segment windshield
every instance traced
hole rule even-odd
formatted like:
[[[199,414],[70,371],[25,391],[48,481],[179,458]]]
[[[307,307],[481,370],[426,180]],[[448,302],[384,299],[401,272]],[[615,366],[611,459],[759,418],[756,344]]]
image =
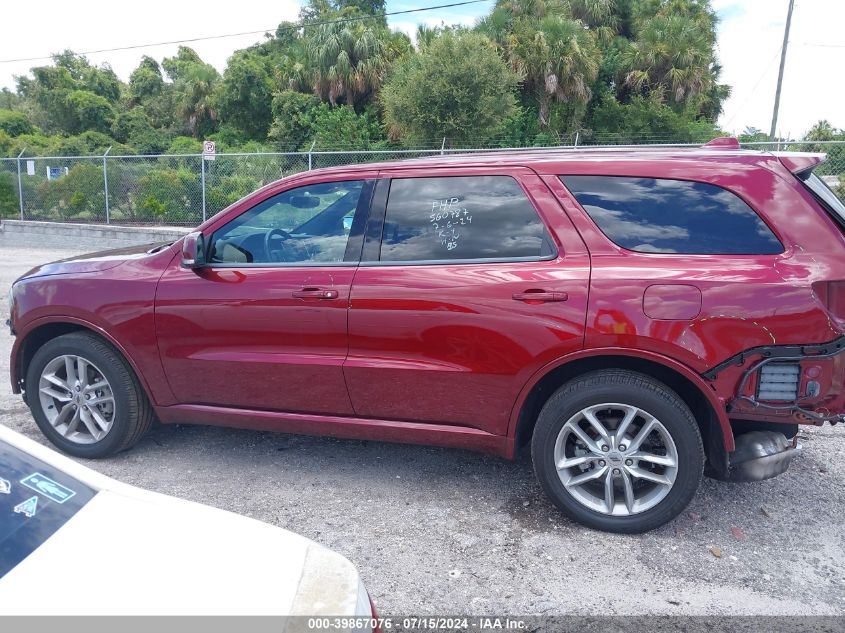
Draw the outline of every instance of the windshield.
[[[7,573],[43,543],[94,497],[96,491],[58,470],[7,443],[0,441],[0,578]]]
[[[809,175],[801,178],[807,186],[824,205],[839,225],[845,228],[845,205],[837,196],[832,189],[828,186],[826,182],[811,172]]]

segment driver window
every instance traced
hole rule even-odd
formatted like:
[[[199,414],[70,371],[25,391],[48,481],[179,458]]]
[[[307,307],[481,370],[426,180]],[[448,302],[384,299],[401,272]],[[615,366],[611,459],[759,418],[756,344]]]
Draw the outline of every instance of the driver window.
[[[330,263],[343,262],[348,239],[364,181],[343,181],[308,185],[283,192],[260,203],[231,221],[213,234],[209,250],[210,263],[264,264],[269,263]]]

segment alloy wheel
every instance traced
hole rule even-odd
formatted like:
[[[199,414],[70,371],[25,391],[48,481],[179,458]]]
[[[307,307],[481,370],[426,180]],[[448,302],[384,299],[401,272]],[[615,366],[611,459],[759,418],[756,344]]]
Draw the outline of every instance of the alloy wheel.
[[[678,455],[675,443],[665,426],[651,414],[635,406],[618,403],[603,403],[584,408],[569,419],[562,428],[555,443],[554,460],[558,475],[569,494],[582,505],[602,514],[616,516],[628,516],[644,512],[660,503],[671,491],[678,472]]]
[[[90,361],[78,355],[63,355],[52,359],[44,368],[39,379],[39,401],[45,416],[54,429],[67,440],[79,444],[92,444],[100,441],[108,434],[114,422],[115,410],[115,402],[113,390],[102,372]]]

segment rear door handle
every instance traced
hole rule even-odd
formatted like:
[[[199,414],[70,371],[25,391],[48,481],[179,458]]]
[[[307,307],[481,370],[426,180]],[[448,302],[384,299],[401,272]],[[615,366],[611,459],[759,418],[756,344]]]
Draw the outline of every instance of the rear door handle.
[[[292,292],[293,298],[326,300],[335,299],[339,296],[337,290],[312,287],[307,287],[300,290]]]
[[[527,290],[528,291],[513,294],[512,299],[529,303],[557,302],[568,301],[568,294],[564,292],[549,292],[537,289]]]

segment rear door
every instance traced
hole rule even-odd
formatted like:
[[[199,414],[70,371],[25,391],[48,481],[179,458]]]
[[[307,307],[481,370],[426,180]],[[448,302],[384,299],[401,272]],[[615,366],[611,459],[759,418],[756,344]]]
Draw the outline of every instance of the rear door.
[[[356,416],[468,426],[503,436],[518,393],[535,371],[551,360],[582,347],[590,270],[587,250],[569,220],[540,178],[531,169],[506,167],[497,169],[382,170],[374,196],[361,263],[353,282],[349,312],[349,353],[343,368]]]

